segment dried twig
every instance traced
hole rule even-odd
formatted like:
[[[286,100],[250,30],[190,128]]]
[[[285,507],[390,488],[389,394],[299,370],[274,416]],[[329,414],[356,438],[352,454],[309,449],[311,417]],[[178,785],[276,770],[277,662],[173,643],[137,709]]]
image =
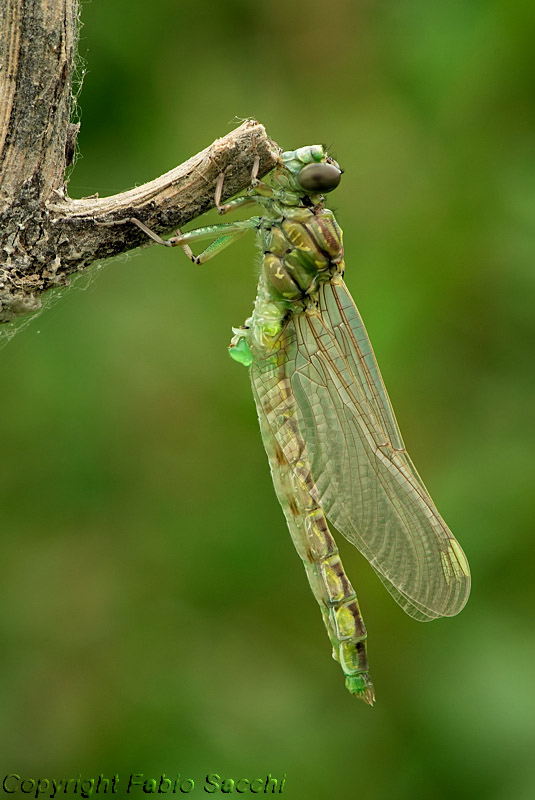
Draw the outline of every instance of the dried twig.
[[[119,194],[103,198],[93,197],[76,200],[70,199],[51,201],[47,205],[52,225],[61,227],[64,236],[75,237],[75,249],[83,248],[85,255],[90,261],[111,256],[147,242],[147,236],[134,226],[101,227],[95,222],[110,222],[130,217],[137,217],[153,230],[163,232],[179,227],[215,206],[215,190],[220,173],[225,173],[223,200],[246,188],[250,182],[252,166],[256,155],[260,158],[260,175],[265,174],[273,168],[281,151],[268,137],[263,126],[254,120],[249,120],[184,163],[152,181]],[[73,255],[72,251],[63,255],[66,260]],[[75,261],[79,256],[74,252]]]
[[[31,3],[22,3],[18,0],[3,0],[0,25],[0,324],[40,307],[40,295],[49,288],[68,283],[68,275],[85,270],[96,259],[105,259],[134,248],[148,240],[135,225],[107,227],[96,223],[136,216],[157,232],[164,233],[181,226],[214,206],[215,189],[219,175],[225,173],[223,201],[248,186],[255,155],[259,156],[259,176],[266,174],[276,163],[280,150],[268,137],[263,126],[254,120],[249,120],[184,163],[152,181],[111,197],[93,197],[74,200],[65,195],[64,172],[71,158],[78,126],[69,122],[72,97],[71,80],[75,53],[78,0],[35,0]]]

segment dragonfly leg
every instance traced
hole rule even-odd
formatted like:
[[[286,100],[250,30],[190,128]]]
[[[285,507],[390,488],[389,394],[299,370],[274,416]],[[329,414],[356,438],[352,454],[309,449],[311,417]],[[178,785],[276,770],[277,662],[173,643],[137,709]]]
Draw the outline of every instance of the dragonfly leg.
[[[195,263],[199,265],[205,263],[235,242],[249,231],[256,228],[259,222],[259,217],[253,217],[247,220],[227,224],[223,223],[196,229],[183,233],[179,229],[176,235],[166,242],[171,242],[170,246],[180,246],[188,257]],[[199,255],[195,255],[191,249],[190,243],[208,238],[214,239]]]
[[[172,246],[169,240],[165,240],[154,231],[147,226],[140,220],[134,217],[129,217],[118,220],[108,221],[103,221],[95,220],[96,224],[100,226],[116,226],[128,223],[133,223],[157,243],[166,246]]]
[[[222,194],[225,176],[225,172],[223,170],[218,177],[215,192],[215,205],[221,215],[237,208],[247,205],[251,205],[255,203],[254,198],[247,196],[238,197],[231,200],[224,204],[221,204]],[[251,174],[251,186],[256,184],[260,160],[258,154],[255,158]]]
[[[283,189],[277,189],[267,184],[260,180],[257,179],[251,182],[251,187],[247,190],[250,197],[253,198],[259,196],[273,199],[285,205],[290,206],[295,205],[295,198],[293,194]]]
[[[229,201],[223,205],[218,205],[216,200],[216,206],[218,210],[219,214],[223,215],[238,208],[250,205],[256,204],[256,200],[252,197],[246,196],[240,196]]]
[[[183,241],[184,237],[188,234],[181,234],[177,231],[176,241],[173,242],[173,246],[177,245],[181,247],[184,252],[191,261],[198,265],[204,264],[239,239],[246,233],[248,229],[231,234],[220,236],[203,250],[199,255],[195,255],[188,243]]]
[[[247,195],[235,198],[222,205],[221,201],[225,175],[225,171],[221,172],[217,180],[214,199],[216,207],[221,215],[225,214],[237,208],[256,203],[255,196],[259,195],[263,197],[272,198],[291,205],[294,199],[292,194],[283,190],[278,190],[257,178],[258,174],[260,159],[256,156],[252,168],[250,185]]]
[[[140,220],[134,217],[108,222],[96,222],[100,225],[109,226],[130,223],[134,224],[138,227],[149,237],[158,244],[168,247],[181,247],[189,259],[197,264],[205,263],[241,237],[250,230],[257,228],[260,222],[260,217],[253,217],[249,219],[232,223],[222,223],[202,227],[183,233],[178,229],[173,237],[165,240]],[[190,243],[210,239],[215,240],[196,257],[191,249]]]

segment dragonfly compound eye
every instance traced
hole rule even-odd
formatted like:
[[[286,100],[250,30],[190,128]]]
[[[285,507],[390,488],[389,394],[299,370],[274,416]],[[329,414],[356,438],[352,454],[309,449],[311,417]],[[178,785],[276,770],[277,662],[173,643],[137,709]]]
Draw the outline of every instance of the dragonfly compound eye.
[[[297,177],[299,184],[305,191],[313,193],[325,193],[333,190],[339,185],[341,177],[341,170],[332,164],[326,163],[313,163],[305,166],[300,171]]]

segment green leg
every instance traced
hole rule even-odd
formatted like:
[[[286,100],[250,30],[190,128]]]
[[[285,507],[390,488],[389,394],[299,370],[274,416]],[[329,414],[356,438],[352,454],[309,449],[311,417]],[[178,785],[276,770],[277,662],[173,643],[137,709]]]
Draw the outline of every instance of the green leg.
[[[248,232],[249,228],[245,228],[232,234],[228,234],[219,237],[204,249],[199,255],[195,256],[188,243],[183,243],[182,239],[189,234],[178,236],[177,245],[181,246],[185,254],[191,259],[193,263],[200,265],[205,263],[242,237],[246,233]],[[196,233],[195,230],[190,233]]]
[[[223,205],[216,205],[219,212],[222,215],[234,210],[237,208],[249,205],[253,205],[256,204],[256,200],[252,197],[248,196],[240,196],[229,201]]]
[[[221,206],[222,191],[224,183],[225,173],[224,171],[220,173],[216,186],[215,195],[215,204],[220,214],[224,214],[238,207],[255,203],[254,199],[248,196],[239,197],[232,200]],[[257,182],[257,178],[260,160],[258,154],[254,161],[251,174],[251,186]]]
[[[111,225],[123,224],[128,222],[133,223],[157,243],[169,247],[180,246],[193,263],[200,264],[204,263],[212,258],[224,249],[236,241],[249,231],[255,229],[260,221],[260,217],[252,217],[247,220],[230,223],[222,223],[206,226],[183,233],[178,229],[176,235],[166,240],[161,237],[137,218],[133,217],[107,223],[99,223]],[[206,239],[216,239],[208,247],[197,256],[191,251],[190,243]]]
[[[183,234],[178,230],[176,236],[168,240],[171,246],[180,246],[191,260],[198,265],[205,263],[236,241],[249,231],[255,229],[260,221],[260,217],[251,217],[250,219],[233,223],[224,223],[198,228]],[[195,256],[191,250],[190,243],[216,237],[214,241],[203,250],[199,255]]]
[[[224,171],[220,174],[216,185],[215,196],[215,204],[220,214],[224,214],[239,207],[256,203],[255,195],[276,199],[287,205],[292,205],[295,200],[294,194],[272,187],[257,178],[260,158],[256,157],[253,166],[251,176],[251,185],[246,196],[243,196],[233,199],[222,205],[221,200],[225,174]]]

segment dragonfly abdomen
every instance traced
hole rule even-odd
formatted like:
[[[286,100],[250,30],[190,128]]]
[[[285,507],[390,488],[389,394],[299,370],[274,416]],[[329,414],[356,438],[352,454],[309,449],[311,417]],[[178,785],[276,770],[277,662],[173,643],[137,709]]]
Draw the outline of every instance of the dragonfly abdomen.
[[[333,648],[333,658],[339,662],[345,674],[347,688],[371,704],[374,699],[373,687],[371,683],[365,643],[367,635],[355,592],[344,570],[336,543],[330,531],[322,509],[312,497],[303,482],[290,467],[284,458],[282,451],[278,447],[277,462],[284,461],[272,473],[277,494],[283,508],[294,545],[303,562],[311,589],[320,607],[325,625]]]
[[[276,493],[283,509],[294,545],[304,565],[310,586],[320,608],[333,650],[333,658],[339,662],[346,677],[346,686],[354,694],[372,704],[375,697],[370,677],[366,649],[366,631],[355,592],[344,570],[336,543],[330,531],[323,511],[313,496],[314,485],[305,444],[296,423],[296,405],[290,382],[281,374],[276,384],[265,387],[267,391],[261,397],[255,392],[264,442],[269,460]]]

